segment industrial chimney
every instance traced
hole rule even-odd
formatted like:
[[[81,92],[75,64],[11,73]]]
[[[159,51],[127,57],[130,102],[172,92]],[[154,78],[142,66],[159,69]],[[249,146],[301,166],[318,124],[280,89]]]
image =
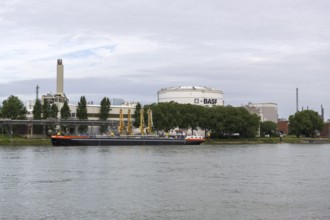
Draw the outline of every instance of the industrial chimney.
[[[299,96],[298,92],[298,88],[296,88],[296,112],[300,111],[299,110],[299,103],[297,102],[299,102],[298,98],[299,98],[298,94]]]
[[[62,61],[62,59],[58,59],[57,62],[57,94],[63,96],[64,96],[64,78],[63,80],[64,76],[64,71]]]

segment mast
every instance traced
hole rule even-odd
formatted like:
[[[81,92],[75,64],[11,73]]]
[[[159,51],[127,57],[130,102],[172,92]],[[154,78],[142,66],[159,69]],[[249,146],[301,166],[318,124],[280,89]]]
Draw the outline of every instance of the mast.
[[[128,117],[127,130],[127,134],[130,135],[132,134],[132,128],[131,115],[131,111],[132,110],[128,109]]]
[[[118,130],[119,134],[123,134],[124,128],[123,116],[122,109],[120,109],[120,114],[119,123]]]
[[[148,116],[148,123],[147,132],[148,134],[152,133],[153,121],[152,114],[152,110],[149,108],[147,112]]]
[[[144,110],[142,107],[140,110],[140,126],[139,128],[142,136],[143,135],[145,134],[144,129],[145,124],[144,123]]]

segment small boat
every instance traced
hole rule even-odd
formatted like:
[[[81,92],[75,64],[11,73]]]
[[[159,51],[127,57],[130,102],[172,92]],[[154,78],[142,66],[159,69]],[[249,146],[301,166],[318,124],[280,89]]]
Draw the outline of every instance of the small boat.
[[[163,137],[148,135],[137,135],[115,136],[109,136],[97,135],[93,136],[85,135],[78,136],[72,135],[55,135],[51,136],[52,146],[118,146],[141,145],[198,145],[206,141],[202,136],[190,136],[182,137],[184,136],[167,137]]]

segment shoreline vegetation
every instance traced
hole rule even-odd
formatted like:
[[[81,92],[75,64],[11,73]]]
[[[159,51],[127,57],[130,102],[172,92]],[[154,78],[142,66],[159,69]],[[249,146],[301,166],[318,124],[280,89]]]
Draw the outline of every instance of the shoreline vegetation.
[[[297,144],[323,144],[330,143],[330,138],[310,138],[302,137],[298,138],[294,136],[287,136],[282,138],[278,137],[273,137],[265,138],[267,137],[251,138],[236,138],[216,139],[206,140],[205,145],[215,145],[248,144],[278,144],[282,143]],[[49,137],[39,138],[28,138],[17,136],[11,137],[4,135],[0,136],[0,146],[51,146],[51,142]]]

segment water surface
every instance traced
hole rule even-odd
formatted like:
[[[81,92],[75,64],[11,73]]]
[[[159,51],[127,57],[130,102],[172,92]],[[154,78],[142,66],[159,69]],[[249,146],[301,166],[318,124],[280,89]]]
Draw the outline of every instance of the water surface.
[[[81,147],[0,147],[0,219],[7,219],[330,219],[330,145],[301,145],[276,144],[272,145],[223,145],[177,146]]]

